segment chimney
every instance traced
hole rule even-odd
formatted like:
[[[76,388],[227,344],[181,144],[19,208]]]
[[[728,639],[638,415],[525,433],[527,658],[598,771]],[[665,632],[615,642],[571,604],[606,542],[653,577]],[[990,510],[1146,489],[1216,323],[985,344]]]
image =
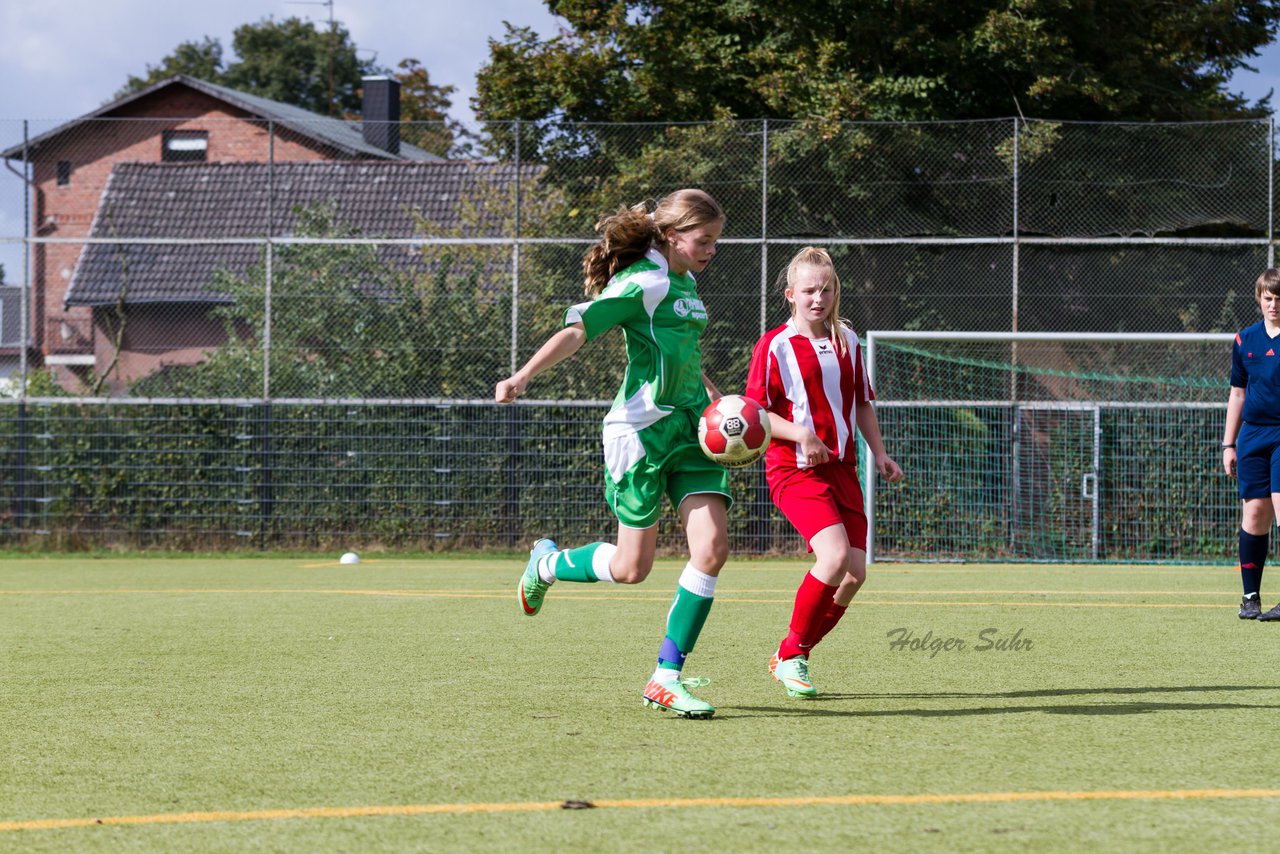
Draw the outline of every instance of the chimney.
[[[392,154],[400,154],[400,85],[397,80],[384,76],[363,77],[363,94],[362,115],[363,137],[367,143]]]

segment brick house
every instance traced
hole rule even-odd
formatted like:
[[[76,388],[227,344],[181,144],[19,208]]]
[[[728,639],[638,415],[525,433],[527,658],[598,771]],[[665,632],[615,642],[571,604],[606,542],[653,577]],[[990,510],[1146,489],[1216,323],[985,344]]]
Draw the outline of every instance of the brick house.
[[[399,140],[399,84],[384,77],[365,80],[364,123],[339,120],[185,76],[174,76],[0,153],[0,157],[27,162],[30,167],[34,237],[63,239],[96,236],[147,238],[162,236],[155,220],[120,222],[101,206],[115,170],[120,164],[162,164],[167,169],[206,168],[211,164],[441,162],[441,158]],[[83,389],[83,381],[104,368],[114,342],[104,340],[102,325],[95,318],[95,303],[68,301],[79,266],[88,253],[84,243],[36,243],[33,253],[30,327],[34,362],[54,369],[59,382],[69,389]],[[132,333],[145,351],[162,352],[171,348],[177,361],[191,360],[216,340],[212,325],[197,312],[188,312],[182,328],[174,328],[171,314],[156,329],[143,312],[132,325]],[[145,360],[134,368],[146,372]]]

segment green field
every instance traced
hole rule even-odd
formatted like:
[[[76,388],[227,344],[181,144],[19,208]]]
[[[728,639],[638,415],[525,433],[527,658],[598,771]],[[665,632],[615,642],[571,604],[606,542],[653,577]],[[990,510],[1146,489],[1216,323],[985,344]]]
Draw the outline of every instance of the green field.
[[[9,554],[0,559],[0,850],[41,851],[837,850],[914,851],[1071,850],[1202,851],[1262,846],[1280,817],[1280,784],[1270,763],[1270,738],[1280,702],[1275,671],[1280,625],[1237,621],[1238,575],[1225,568],[1131,566],[875,565],[856,605],[811,659],[818,701],[789,700],[764,667],[787,622],[793,593],[806,562],[732,560],[721,577],[715,609],[685,672],[713,679],[699,694],[719,706],[712,721],[688,721],[642,708],[640,693],[653,664],[679,563],[665,560],[643,586],[556,585],[538,618],[521,617],[512,590],[524,558],[403,559],[375,555],[359,566],[339,566],[335,555],[312,559],[34,558]],[[895,629],[965,642],[962,650],[892,649]],[[979,649],[984,637],[1017,642],[1018,649]],[[590,801],[595,809],[562,809],[565,801]],[[1268,608],[1280,593],[1275,582],[1262,596]]]

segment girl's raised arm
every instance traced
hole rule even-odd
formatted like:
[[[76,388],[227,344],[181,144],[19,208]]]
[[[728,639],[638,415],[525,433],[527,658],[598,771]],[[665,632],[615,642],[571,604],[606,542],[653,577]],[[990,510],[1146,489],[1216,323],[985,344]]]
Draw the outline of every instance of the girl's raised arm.
[[[575,354],[586,340],[586,333],[582,323],[576,323],[565,327],[555,334],[512,376],[498,382],[495,389],[495,401],[499,403],[510,403],[522,394],[530,381],[539,374]]]

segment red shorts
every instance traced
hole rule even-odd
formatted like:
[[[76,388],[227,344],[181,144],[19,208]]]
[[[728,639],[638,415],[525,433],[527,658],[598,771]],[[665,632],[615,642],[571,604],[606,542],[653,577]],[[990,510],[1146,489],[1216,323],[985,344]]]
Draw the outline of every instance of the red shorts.
[[[832,461],[810,469],[787,468],[771,469],[766,472],[772,500],[805,540],[808,551],[812,551],[811,540],[819,531],[837,524],[843,525],[850,546],[866,551],[868,528],[863,496],[855,465]]]

